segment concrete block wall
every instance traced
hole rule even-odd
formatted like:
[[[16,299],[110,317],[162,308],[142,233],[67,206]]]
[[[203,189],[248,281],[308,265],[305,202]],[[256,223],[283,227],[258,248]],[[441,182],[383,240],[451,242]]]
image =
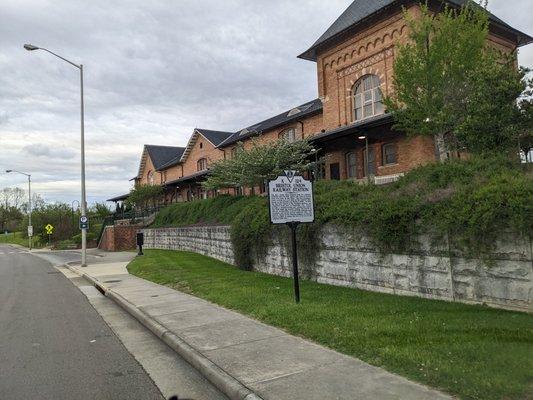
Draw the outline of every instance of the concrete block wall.
[[[301,274],[317,282],[381,292],[488,305],[525,311],[532,311],[531,301],[533,294],[533,265],[530,240],[506,233],[485,260],[469,258],[452,248],[446,239],[434,242],[427,237],[419,237],[417,249],[409,254],[382,254],[367,238],[352,230],[333,226],[326,226],[321,230],[318,254],[312,266],[300,261]],[[197,252],[233,264],[234,259],[229,226],[204,226],[166,229],[145,229],[145,248],[183,250]],[[288,247],[280,242],[276,237],[264,255],[255,260],[255,269],[262,272],[284,276],[291,276],[291,261]]]
[[[202,227],[188,227],[176,228],[154,229],[143,229],[145,244],[144,249],[160,249],[173,250],[190,251],[205,255],[234,265],[233,249],[230,234],[230,227],[226,226],[204,226]]]

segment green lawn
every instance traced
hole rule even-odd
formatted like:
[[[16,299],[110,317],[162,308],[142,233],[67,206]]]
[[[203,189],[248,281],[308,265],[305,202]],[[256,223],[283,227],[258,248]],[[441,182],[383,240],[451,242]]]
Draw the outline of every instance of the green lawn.
[[[533,315],[447,302],[396,296],[319,284],[307,281],[301,282],[302,304],[294,305],[291,279],[254,272],[246,272],[219,261],[193,253],[161,250],[147,250],[144,257],[137,257],[127,268],[134,275],[187,292],[235,310],[299,336],[305,337],[323,345],[412,379],[459,396],[464,399],[533,399]]]
[[[0,243],[7,244],[15,244],[23,246],[27,248],[29,244],[28,242],[28,238],[23,236],[21,232],[14,232],[12,233],[8,233],[7,235],[3,233],[0,234]],[[39,244],[39,237],[33,237],[33,246],[36,248],[41,247]]]

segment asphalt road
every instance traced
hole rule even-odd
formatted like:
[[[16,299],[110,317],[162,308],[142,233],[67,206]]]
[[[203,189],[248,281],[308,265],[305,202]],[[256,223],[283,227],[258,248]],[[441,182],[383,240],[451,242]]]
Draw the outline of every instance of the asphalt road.
[[[141,366],[129,352],[80,291],[62,274],[48,262],[36,257],[21,249],[0,245],[0,396],[1,400],[22,399],[108,399],[118,400],[144,399],[163,399],[162,394]]]

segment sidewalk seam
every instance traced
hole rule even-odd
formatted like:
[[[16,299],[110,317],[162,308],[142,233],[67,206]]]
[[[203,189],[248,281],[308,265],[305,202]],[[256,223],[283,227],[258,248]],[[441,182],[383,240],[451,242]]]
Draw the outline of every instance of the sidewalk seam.
[[[92,277],[79,269],[66,263],[65,266],[70,270],[85,278],[101,291],[107,297],[113,300],[154,334],[197,370],[216,387],[220,390],[232,400],[263,400],[263,399],[237,379],[232,376],[180,337],[119,294],[108,288],[97,279]]]

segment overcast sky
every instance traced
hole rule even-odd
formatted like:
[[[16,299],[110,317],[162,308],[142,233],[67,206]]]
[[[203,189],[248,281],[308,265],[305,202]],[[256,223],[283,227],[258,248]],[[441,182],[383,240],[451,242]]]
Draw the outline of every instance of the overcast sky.
[[[71,201],[79,198],[79,75],[75,68],[42,51],[28,52],[22,49],[24,42],[47,48],[85,66],[87,183],[88,199],[90,203],[128,192],[130,186],[129,179],[136,175],[143,144],[185,145],[194,127],[235,131],[317,97],[316,67],[313,62],[300,60],[295,57],[308,48],[350,4],[352,0],[247,0],[103,1],[0,0],[0,189],[7,186],[24,186],[24,176],[2,173],[7,169],[16,169],[33,174],[34,190],[50,201]],[[489,7],[500,18],[526,33],[533,34],[533,0],[491,0]],[[521,49],[519,60],[522,65],[533,66],[533,44]]]

